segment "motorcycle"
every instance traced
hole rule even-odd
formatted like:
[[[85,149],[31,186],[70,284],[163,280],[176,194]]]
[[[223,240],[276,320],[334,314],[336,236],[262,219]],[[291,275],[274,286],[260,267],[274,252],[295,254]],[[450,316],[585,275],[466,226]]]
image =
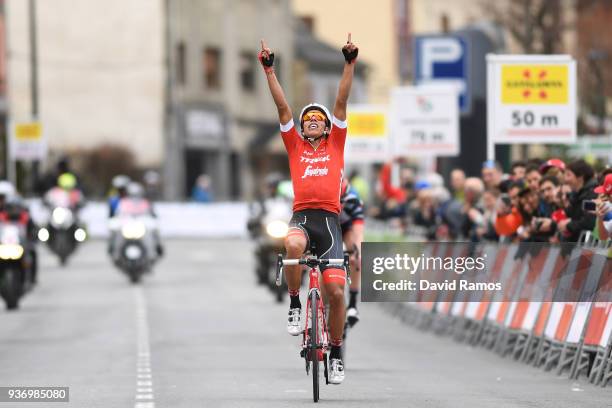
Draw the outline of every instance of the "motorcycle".
[[[8,310],[13,310],[18,308],[20,298],[31,289],[34,283],[32,264],[32,250],[27,242],[25,226],[10,221],[0,224],[0,295],[4,300]]]
[[[267,285],[274,294],[277,302],[282,302],[287,292],[287,286],[285,280],[281,286],[276,286],[276,269],[277,255],[284,252],[284,240],[288,231],[289,224],[292,214],[290,202],[283,198],[272,198],[261,203],[262,208],[258,216],[251,219],[248,226],[251,235],[255,242],[256,274],[259,283]]]
[[[136,283],[140,282],[143,275],[151,271],[154,264],[160,255],[158,248],[159,244],[157,241],[157,224],[155,218],[148,214],[119,214],[110,220],[109,228],[111,232],[109,252],[114,263],[119,269],[127,275],[132,283]]]
[[[66,264],[69,256],[75,251],[78,244],[84,242],[87,237],[87,234],[84,228],[80,226],[75,211],[71,208],[67,206],[55,206],[50,212],[50,216],[47,225],[39,229],[38,234],[38,238],[41,242],[45,242],[54,254],[58,256],[62,266]]]

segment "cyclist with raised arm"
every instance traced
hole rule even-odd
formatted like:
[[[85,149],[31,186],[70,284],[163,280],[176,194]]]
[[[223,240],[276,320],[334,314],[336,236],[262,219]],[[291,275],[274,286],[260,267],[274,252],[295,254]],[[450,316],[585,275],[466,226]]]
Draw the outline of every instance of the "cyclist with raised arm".
[[[352,42],[350,32],[347,43],[342,49],[345,61],[332,116],[326,107],[315,102],[303,108],[300,115],[300,133],[295,127],[292,113],[281,86],[274,72],[274,54],[262,39],[259,59],[265,72],[270,91],[278,111],[281,133],[288,155],[291,175],[294,191],[293,215],[285,243],[288,258],[299,258],[309,247],[319,259],[338,259],[343,257],[342,236],[338,216],[341,209],[340,196],[344,164],[344,150],[347,128],[346,111],[358,49]],[[330,302],[329,325],[331,347],[329,381],[333,384],[340,384],[344,379],[344,371],[341,353],[342,340],[345,320],[345,309],[344,288],[346,281],[346,272],[343,267],[330,265],[321,267],[324,288]],[[302,331],[299,293],[301,282],[301,266],[287,266],[285,270],[291,303],[287,325],[288,333],[297,337]]]

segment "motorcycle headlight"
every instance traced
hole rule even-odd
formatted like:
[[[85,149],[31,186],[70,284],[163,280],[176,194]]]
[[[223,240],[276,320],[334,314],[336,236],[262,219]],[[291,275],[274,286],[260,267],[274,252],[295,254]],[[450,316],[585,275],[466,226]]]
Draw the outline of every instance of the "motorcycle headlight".
[[[134,245],[130,245],[125,248],[125,254],[126,258],[132,261],[139,259],[142,257],[142,249],[138,246]]]
[[[139,239],[144,236],[146,232],[146,228],[143,222],[129,222],[122,226],[121,233],[122,231],[122,236],[126,239]]]
[[[38,235],[38,239],[42,242],[46,242],[48,241],[50,236],[49,231],[45,228],[41,228],[38,232],[37,237]]]
[[[72,222],[72,216],[71,211],[67,209],[62,207],[58,207],[53,210],[51,218],[53,225],[59,226],[67,224]]]
[[[2,244],[0,247],[0,259],[5,260],[15,260],[20,259],[23,255],[24,249],[21,245],[13,244]]]
[[[267,224],[266,230],[269,235],[274,238],[284,238],[288,231],[288,225],[285,221],[272,221]]]
[[[74,235],[75,240],[79,242],[84,242],[87,236],[85,229],[79,228],[75,230]]]

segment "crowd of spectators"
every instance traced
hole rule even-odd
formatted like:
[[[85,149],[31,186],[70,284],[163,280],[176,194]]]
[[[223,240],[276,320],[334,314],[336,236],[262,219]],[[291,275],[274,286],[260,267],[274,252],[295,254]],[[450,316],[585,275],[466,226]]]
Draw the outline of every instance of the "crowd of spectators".
[[[402,168],[403,162],[387,163],[381,170],[377,190],[380,204],[372,208],[370,216],[398,223],[405,231],[414,225],[421,228],[429,240],[507,241],[537,242],[578,242],[585,239],[607,240],[612,238],[612,168],[608,167],[598,172],[584,160],[576,160],[566,164],[561,159],[533,160],[513,162],[509,174],[505,174],[497,161],[487,161],[483,163],[480,177],[467,177],[462,169],[454,169],[450,174],[448,188],[439,174],[431,174],[419,179],[411,168]],[[398,173],[393,181],[393,168]]]

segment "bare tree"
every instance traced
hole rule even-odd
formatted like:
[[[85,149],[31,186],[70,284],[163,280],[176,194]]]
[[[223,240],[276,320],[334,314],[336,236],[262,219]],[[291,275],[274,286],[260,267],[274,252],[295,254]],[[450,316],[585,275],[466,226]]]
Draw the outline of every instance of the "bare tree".
[[[503,1],[481,0],[480,4],[485,14],[498,24],[506,29],[515,42],[520,46],[522,52],[529,54],[552,54],[561,52],[563,47],[562,38],[564,31],[569,27],[564,20],[563,6],[564,0],[507,0]]]

